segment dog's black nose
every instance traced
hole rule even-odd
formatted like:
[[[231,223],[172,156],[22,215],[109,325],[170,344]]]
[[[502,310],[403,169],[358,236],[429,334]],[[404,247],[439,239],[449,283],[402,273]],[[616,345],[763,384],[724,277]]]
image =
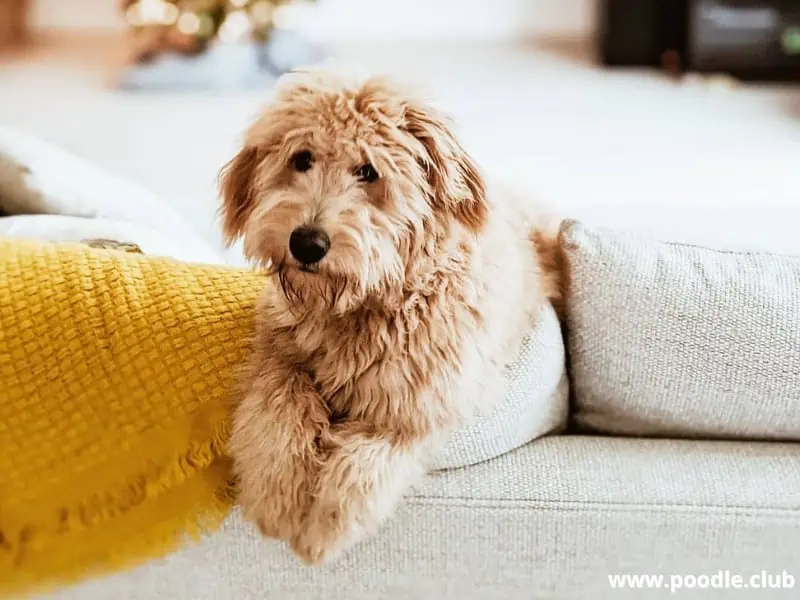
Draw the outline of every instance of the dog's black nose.
[[[289,247],[292,256],[302,264],[307,265],[319,262],[327,253],[330,247],[330,240],[327,234],[323,231],[314,227],[303,226],[296,229],[290,234]]]

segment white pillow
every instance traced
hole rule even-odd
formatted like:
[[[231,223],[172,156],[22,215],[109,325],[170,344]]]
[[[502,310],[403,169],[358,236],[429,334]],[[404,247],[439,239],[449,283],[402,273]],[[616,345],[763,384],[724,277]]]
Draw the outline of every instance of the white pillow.
[[[0,126],[0,197],[12,204],[13,212],[36,213],[0,219],[0,235],[41,238],[56,241],[77,241],[88,238],[102,238],[135,243],[147,254],[166,256],[191,262],[222,263],[223,259],[197,235],[177,211],[144,188],[108,173],[60,148],[8,127]]]

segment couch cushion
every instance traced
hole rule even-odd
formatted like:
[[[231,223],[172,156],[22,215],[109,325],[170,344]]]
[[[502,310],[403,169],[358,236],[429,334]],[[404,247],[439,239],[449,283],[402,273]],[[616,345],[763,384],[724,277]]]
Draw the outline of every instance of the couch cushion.
[[[575,405],[574,423],[585,429],[616,434],[726,437],[731,438],[800,440],[800,257],[750,252],[719,251],[701,247],[653,241],[631,234],[588,228],[574,221],[563,224],[561,240],[568,277],[567,308],[568,351]]]
[[[749,577],[764,570],[773,575],[788,569],[800,587],[797,558],[800,548],[800,444],[642,440],[552,435],[481,465],[434,474],[377,536],[362,543],[338,561],[321,568],[305,568],[279,543],[261,540],[255,530],[234,513],[223,530],[192,547],[138,569],[81,585],[47,597],[51,600],[162,599],[177,600],[306,600],[320,598],[331,600],[406,600],[435,598],[439,600],[531,600],[599,600],[695,597],[689,589],[673,595],[669,589],[621,590],[609,586],[610,573],[711,575],[723,570]],[[730,589],[702,589],[702,599],[727,600],[733,596]],[[768,598],[796,598],[797,589],[771,589]],[[735,597],[752,598],[745,590]]]
[[[524,340],[519,356],[506,370],[506,390],[503,398],[497,399],[497,403],[489,414],[479,416],[475,421],[455,433],[441,452],[434,460],[432,469],[440,469],[462,467],[496,457],[541,436],[565,428],[568,416],[568,382],[565,369],[564,346],[559,323],[552,306],[547,305],[543,310],[539,321],[533,332]]]

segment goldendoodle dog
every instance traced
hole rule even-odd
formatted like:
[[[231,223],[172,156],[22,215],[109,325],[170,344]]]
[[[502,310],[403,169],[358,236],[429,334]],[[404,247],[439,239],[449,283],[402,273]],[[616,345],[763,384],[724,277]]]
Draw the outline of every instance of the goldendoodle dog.
[[[267,536],[286,539],[301,558],[312,564],[335,555],[378,528],[425,471],[430,458],[456,427],[503,395],[503,373],[549,297],[557,297],[554,242],[517,200],[488,189],[479,168],[458,142],[448,121],[427,103],[380,78],[352,81],[319,70],[284,75],[273,101],[249,129],[243,147],[221,173],[222,221],[228,242],[242,238],[245,254],[274,276],[259,304],[252,360],[243,378],[243,391],[235,409],[230,450],[241,486],[239,499],[245,513]]]

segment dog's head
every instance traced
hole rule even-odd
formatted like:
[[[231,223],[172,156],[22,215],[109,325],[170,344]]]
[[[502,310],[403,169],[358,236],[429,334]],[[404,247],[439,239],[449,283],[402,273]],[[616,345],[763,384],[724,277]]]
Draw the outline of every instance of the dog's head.
[[[343,311],[403,284],[416,255],[432,251],[447,231],[455,229],[480,231],[488,215],[484,184],[476,165],[457,142],[446,120],[424,103],[397,91],[383,79],[372,79],[349,85],[331,74],[307,72],[286,75],[279,84],[275,100],[250,128],[243,148],[221,172],[222,220],[227,243],[242,237],[246,256],[277,273],[288,301]]]

